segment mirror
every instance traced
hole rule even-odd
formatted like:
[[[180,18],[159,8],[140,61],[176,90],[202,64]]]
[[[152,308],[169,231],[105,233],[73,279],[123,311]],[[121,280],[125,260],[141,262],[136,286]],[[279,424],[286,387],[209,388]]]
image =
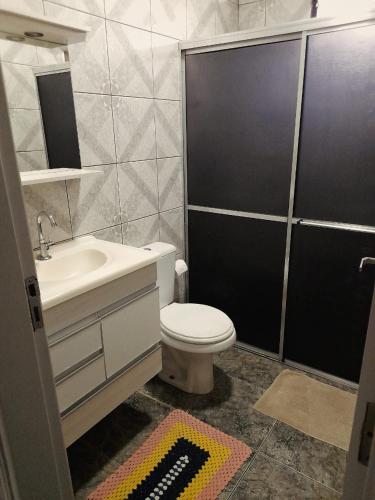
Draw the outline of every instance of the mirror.
[[[1,62],[12,129],[13,137],[17,158],[18,167],[21,172],[35,170],[63,168],[81,168],[77,129],[72,86],[66,47],[55,46],[51,44],[33,43],[23,43],[8,35],[0,40]]]

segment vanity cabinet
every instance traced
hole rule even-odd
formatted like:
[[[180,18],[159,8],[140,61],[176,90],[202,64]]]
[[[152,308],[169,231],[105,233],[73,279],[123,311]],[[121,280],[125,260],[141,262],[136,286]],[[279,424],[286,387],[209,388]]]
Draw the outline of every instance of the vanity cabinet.
[[[107,376],[110,377],[148,350],[160,340],[160,313],[158,291],[154,290],[131,302],[127,305],[109,314],[102,321],[102,332]]]
[[[97,359],[89,362],[75,372],[56,384],[56,391],[60,412],[64,412],[75,403],[80,400],[103,383],[105,382],[106,378],[104,356],[100,355]]]
[[[54,377],[59,378],[66,373],[70,372],[87,360],[98,354],[102,351],[102,340],[100,323],[94,323],[93,325],[79,329],[57,340],[50,345],[50,355]]]
[[[63,430],[66,446],[71,444],[161,370],[160,323],[159,290],[156,286],[156,264],[139,270],[113,282],[113,288],[108,284],[104,287],[100,287],[88,298],[85,293],[75,299],[75,303],[70,300],[44,312],[53,373],[55,378],[57,398],[62,420]],[[69,311],[75,311],[70,315],[75,321],[69,321]],[[60,329],[56,330],[58,324]]]

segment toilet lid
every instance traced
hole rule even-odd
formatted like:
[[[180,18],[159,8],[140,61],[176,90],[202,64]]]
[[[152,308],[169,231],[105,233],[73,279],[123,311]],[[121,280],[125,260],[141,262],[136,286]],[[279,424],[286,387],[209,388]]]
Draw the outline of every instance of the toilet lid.
[[[230,337],[234,330],[233,324],[229,317],[221,311],[215,308],[209,306],[198,304],[179,304],[175,303],[165,307],[161,311],[161,326],[164,333],[169,336],[178,340],[192,343],[203,344],[220,342]]]

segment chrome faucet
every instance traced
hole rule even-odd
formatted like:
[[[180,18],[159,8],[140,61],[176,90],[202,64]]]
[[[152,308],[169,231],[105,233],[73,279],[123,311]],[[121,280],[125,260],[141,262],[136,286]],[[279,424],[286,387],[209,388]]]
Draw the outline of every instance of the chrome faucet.
[[[52,228],[56,227],[57,224],[53,215],[45,211],[41,211],[37,216],[37,227],[39,243],[39,254],[37,255],[37,259],[42,261],[51,259],[52,258],[48,251],[52,243],[50,240],[46,240],[43,233],[42,223],[43,217],[47,218],[50,223]]]

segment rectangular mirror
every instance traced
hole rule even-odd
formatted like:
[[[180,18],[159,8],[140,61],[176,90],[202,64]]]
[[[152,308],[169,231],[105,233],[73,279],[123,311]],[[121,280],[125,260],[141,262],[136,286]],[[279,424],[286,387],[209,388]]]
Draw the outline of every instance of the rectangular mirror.
[[[65,168],[81,169],[81,165],[73,93],[70,72],[70,65],[66,62],[67,56],[67,48],[63,46],[28,44],[13,40],[0,38],[1,61],[15,149],[16,150],[18,167],[21,172],[50,169]]]
[[[49,168],[81,168],[81,164],[73,96],[70,68],[69,64],[57,65],[49,67],[42,67],[34,68],[34,74],[36,79],[37,89],[42,120],[47,157]]]

